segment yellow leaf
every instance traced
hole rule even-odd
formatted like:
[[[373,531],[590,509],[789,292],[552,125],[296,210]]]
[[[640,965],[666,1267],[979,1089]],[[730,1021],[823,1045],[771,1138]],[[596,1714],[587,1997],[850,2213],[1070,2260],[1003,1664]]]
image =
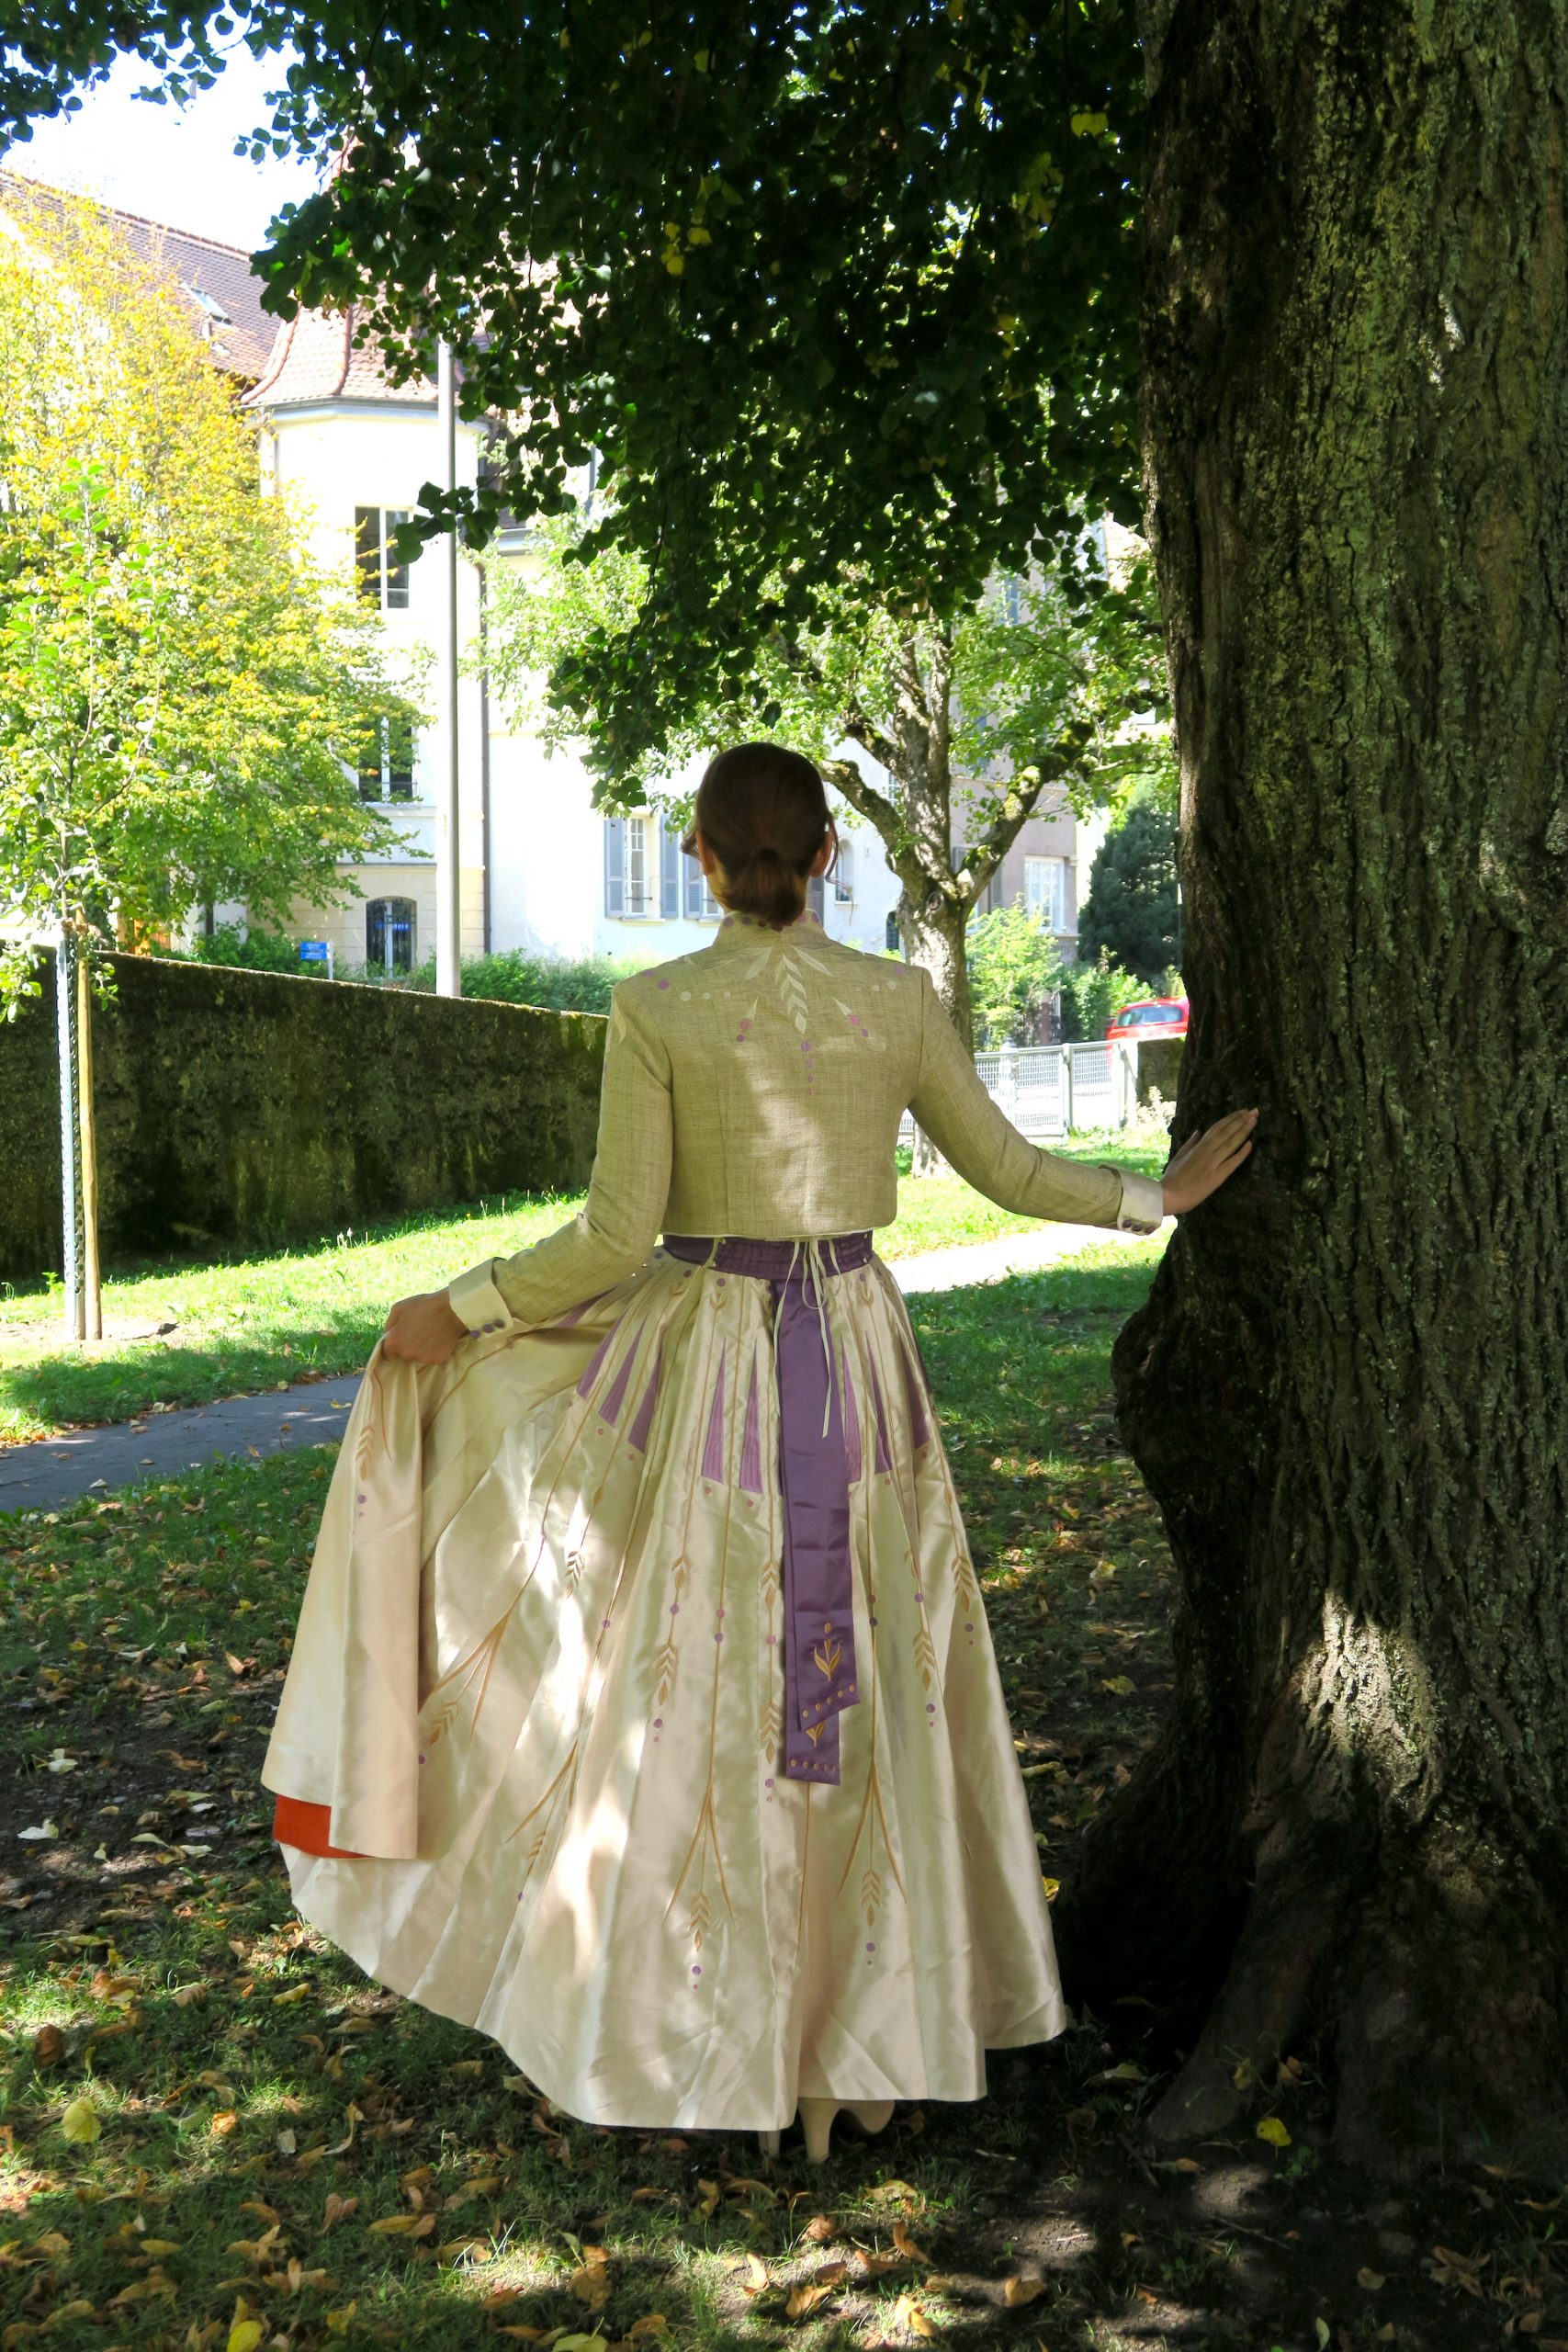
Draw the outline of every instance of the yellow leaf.
[[[80,2096],[66,2105],[61,2119],[61,2130],[67,2142],[85,2143],[96,2142],[100,2136],[101,2128],[94,2102],[87,2097]]]
[[[697,2186],[701,2194],[697,2208],[698,2217],[704,2220],[711,2219],[717,2208],[720,2199],[720,2191],[717,2184],[710,2180],[699,2178]]]
[[[1385,2284],[1385,2276],[1364,2266],[1357,2272],[1357,2285],[1368,2292],[1376,2292],[1382,2290]]]
[[[356,2298],[345,2306],[329,2309],[325,2315],[326,2324],[330,2331],[340,2335],[346,2335],[357,2307]]]
[[[220,2109],[213,2114],[209,2127],[211,2136],[227,2136],[236,2129],[238,2119],[237,2112],[232,2109]]]
[[[255,2352],[255,2347],[260,2345],[264,2332],[264,2324],[256,2320],[248,2318],[234,2322],[230,2330],[224,2352]],[[329,2313],[329,2325],[333,2316]]]
[[[37,2251],[52,2256],[69,2253],[69,2241],[59,2230],[52,2230],[40,2236],[35,2243]]]
[[[1292,2144],[1292,2136],[1282,2120],[1275,2116],[1269,2116],[1260,2120],[1256,2126],[1256,2136],[1277,2148],[1283,2148]]]
[[[785,2307],[785,2316],[790,2319],[798,2319],[808,2314],[832,2292],[831,2285],[807,2282],[794,2287],[790,2291]]]
[[[141,2240],[141,2252],[157,2260],[181,2250],[180,2242],[167,2241],[160,2238],[147,2237]]]
[[[745,2256],[745,2265],[748,2274],[746,2280],[742,2282],[742,2291],[750,2297],[761,2292],[768,2285],[770,2275],[765,2262],[753,2251]]]
[[[895,2303],[892,2315],[894,2324],[928,2340],[935,2337],[939,2332],[936,2325],[919,2304],[910,2295],[902,2295]]]
[[[1019,2307],[1032,2302],[1045,2291],[1045,2282],[1041,2276],[1031,2274],[1021,2274],[1009,2278],[1004,2283],[1003,2301],[1010,2307]]]
[[[368,2225],[370,2233],[423,2237],[434,2231],[435,2216],[432,2213],[419,2214],[411,2213],[389,2216],[371,2222]]]
[[[867,2192],[868,2202],[887,2202],[901,2200],[913,2204],[919,2201],[919,2193],[910,2184],[901,2179],[893,2179],[875,2186]]]
[[[895,2245],[900,2256],[908,2260],[924,2263],[931,2261],[931,2256],[914,2241],[902,2221],[894,2223],[892,2233]]]

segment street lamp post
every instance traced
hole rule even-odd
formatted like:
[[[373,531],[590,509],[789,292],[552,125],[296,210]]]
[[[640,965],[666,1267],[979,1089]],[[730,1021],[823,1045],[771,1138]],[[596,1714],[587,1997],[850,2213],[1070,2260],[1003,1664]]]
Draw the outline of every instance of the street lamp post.
[[[436,990],[445,996],[460,996],[460,879],[458,692],[458,556],[456,526],[446,533],[443,554],[444,612],[439,649],[440,700],[443,741],[436,818]],[[457,488],[457,430],[454,357],[450,343],[443,339],[438,347],[437,370],[438,415],[446,490],[451,494]]]

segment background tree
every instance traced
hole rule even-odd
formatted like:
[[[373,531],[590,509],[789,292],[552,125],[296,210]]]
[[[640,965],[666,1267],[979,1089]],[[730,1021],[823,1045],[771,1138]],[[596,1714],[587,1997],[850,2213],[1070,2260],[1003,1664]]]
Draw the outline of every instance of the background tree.
[[[1156,988],[1167,972],[1179,962],[1180,947],[1176,862],[1176,820],[1155,790],[1145,785],[1134,793],[1120,820],[1107,835],[1092,864],[1088,894],[1079,913],[1079,953],[1092,961],[1102,948],[1147,989]]]
[[[396,830],[359,799],[354,769],[367,729],[409,707],[385,675],[374,630],[349,594],[310,565],[284,504],[259,493],[254,435],[167,288],[142,275],[110,227],[83,204],[40,199],[0,244],[0,912],[23,933],[65,922],[100,938],[176,924],[196,904],[233,898],[280,922],[299,894],[319,902],[346,896],[337,862],[392,846]],[[14,938],[0,965],[0,998],[30,987],[31,951]]]
[[[1147,560],[1134,561],[1113,588],[1099,574],[1079,598],[1048,577],[1000,582],[950,623],[887,597],[853,574],[819,608],[823,625],[807,633],[778,627],[756,645],[749,668],[704,704],[689,695],[679,723],[671,704],[656,754],[604,781],[600,796],[605,807],[641,807],[665,774],[724,741],[776,731],[818,760],[840,800],[877,831],[902,887],[897,917],[906,956],[927,969],[963,1036],[972,1037],[965,927],[976,900],[1043,792],[1056,787],[1082,808],[1125,791],[1160,741],[1128,726],[1163,696],[1163,655]],[[640,559],[615,546],[595,556],[580,525],[564,517],[537,534],[531,565],[495,567],[485,657],[502,703],[543,726],[547,740],[602,743],[610,722],[596,692],[598,648],[615,642],[626,659],[650,640],[647,571]]]

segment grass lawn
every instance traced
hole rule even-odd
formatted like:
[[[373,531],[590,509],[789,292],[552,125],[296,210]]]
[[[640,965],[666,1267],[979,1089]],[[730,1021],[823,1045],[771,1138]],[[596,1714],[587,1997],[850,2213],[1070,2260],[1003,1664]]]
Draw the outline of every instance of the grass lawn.
[[[495,2338],[573,2352],[655,2344],[716,2352],[794,2344],[814,2352],[946,2343],[1033,2352],[1365,2352],[1384,2342],[1416,2352],[1568,2332],[1551,2189],[1456,2166],[1440,2190],[1376,2198],[1324,2155],[1314,2052],[1294,2053],[1245,2124],[1178,2161],[1140,2149],[1136,2127],[1169,2059],[1145,2010],[1083,2018],[1049,2051],[996,2055],[983,2108],[903,2107],[889,2132],[813,2171],[793,2140],[771,2161],[745,2135],[603,2132],[553,2113],[494,2043],[379,1990],[292,1913],[256,1777],[332,1460],[318,1451],[248,1463],[0,1525],[0,1698],[12,1728],[0,1807],[0,2347],[231,2352],[383,2344],[451,2352]],[[1156,1246],[1099,1251],[999,1286],[921,1299],[915,1309],[967,1514],[1050,1879],[1154,1739],[1168,1679],[1169,1561],[1156,1518],[1108,1414],[1110,1344],[1158,1257]]]
[[[363,1366],[393,1298],[443,1283],[481,1258],[513,1252],[552,1230],[577,1212],[581,1195],[547,1198],[516,1195],[413,1219],[385,1222],[287,1252],[228,1262],[169,1264],[110,1276],[104,1286],[105,1342],[86,1350],[67,1349],[53,1337],[57,1312],[42,1291],[0,1299],[0,1443],[38,1438],[68,1424],[118,1420],[163,1407],[191,1405],[318,1376],[340,1376]],[[894,1257],[1028,1229],[1035,1223],[1000,1210],[955,1177],[901,1183],[899,1220],[878,1238],[884,1256]],[[1150,1149],[1113,1149],[1114,1136],[1074,1141],[1068,1157],[1117,1159],[1152,1173],[1163,1161]]]

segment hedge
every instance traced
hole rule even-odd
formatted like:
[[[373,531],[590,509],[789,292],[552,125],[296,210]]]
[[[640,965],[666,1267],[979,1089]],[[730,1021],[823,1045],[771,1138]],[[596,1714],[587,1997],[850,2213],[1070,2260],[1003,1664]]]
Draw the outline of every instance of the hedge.
[[[383,1215],[426,1210],[502,1191],[573,1189],[585,1182],[592,1160],[605,1028],[604,1018],[115,954],[113,1000],[94,1005],[93,1057],[98,1131],[101,1250],[106,1263],[148,1255],[272,1247]],[[31,1284],[62,1261],[53,963],[39,971],[44,991],[0,1031],[0,1276]]]

